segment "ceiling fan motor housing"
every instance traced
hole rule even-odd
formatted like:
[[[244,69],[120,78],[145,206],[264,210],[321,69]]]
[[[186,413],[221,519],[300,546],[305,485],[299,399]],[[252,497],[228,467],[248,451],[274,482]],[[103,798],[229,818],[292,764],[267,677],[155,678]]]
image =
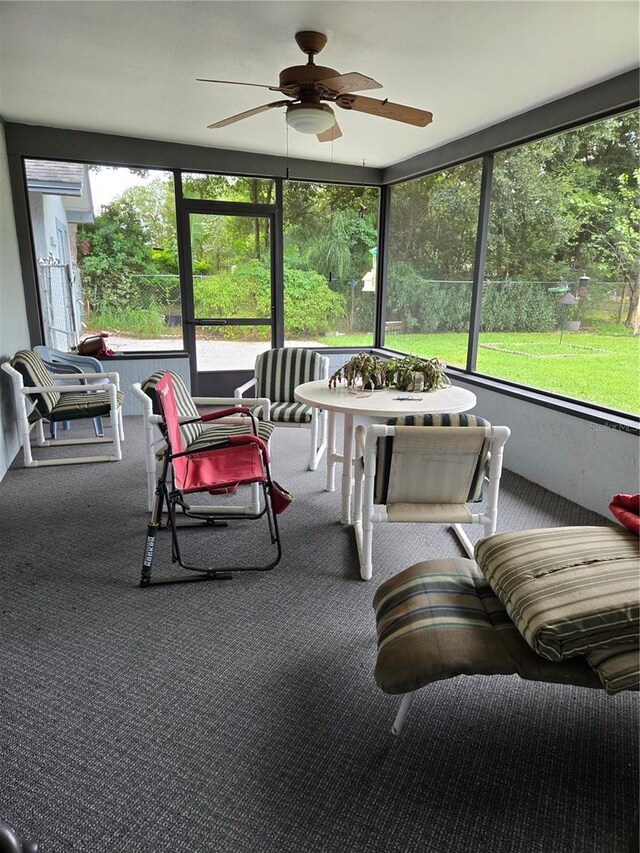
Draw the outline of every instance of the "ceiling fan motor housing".
[[[327,79],[338,76],[339,72],[332,68],[317,65],[310,63],[309,64],[289,67],[282,70],[279,76],[279,86],[282,88],[294,84],[298,86],[302,92],[307,86],[310,92],[313,92],[316,81]]]

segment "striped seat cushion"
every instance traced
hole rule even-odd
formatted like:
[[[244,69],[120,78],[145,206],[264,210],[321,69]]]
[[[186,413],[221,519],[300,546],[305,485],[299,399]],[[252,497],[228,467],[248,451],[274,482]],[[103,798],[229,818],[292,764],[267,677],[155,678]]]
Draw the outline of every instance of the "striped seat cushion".
[[[270,409],[270,417],[273,422],[287,423],[310,423],[312,419],[312,408],[304,404],[295,402],[291,403],[281,403],[273,403]]]
[[[256,396],[265,397],[275,403],[294,403],[294,387],[306,382],[322,378],[324,361],[322,356],[310,349],[298,348],[282,348],[270,350],[258,356],[255,363]],[[287,417],[283,415],[280,421],[303,422],[302,416],[294,417]]]
[[[393,418],[386,421],[387,425],[412,426],[482,426],[484,427],[491,426],[490,422],[483,418],[474,415],[441,413],[437,414],[411,415]]]
[[[479,566],[525,639],[536,652],[552,661],[556,661],[624,644],[637,644],[640,625],[640,605],[638,591],[638,572],[640,568],[637,537],[623,528],[597,527],[563,527],[498,534],[484,539],[476,545],[475,554]]]
[[[173,371],[169,371],[172,378],[179,418],[200,419],[200,414],[182,377]],[[154,414],[160,414],[155,387],[166,371],[161,370],[154,373],[141,383],[141,388],[151,399]],[[201,435],[204,428],[201,422],[189,424],[180,424],[186,447],[190,445]]]
[[[625,690],[636,691],[640,690],[640,651],[637,644],[635,646],[625,647],[615,647],[587,654],[587,660],[598,676],[606,692],[610,694],[614,694]]]
[[[47,416],[50,421],[56,422],[109,415],[111,406],[108,392],[102,391],[91,393],[86,392],[78,394],[70,393],[65,393],[61,395],[59,400]],[[122,406],[124,396],[119,390],[116,394],[118,407]]]
[[[248,418],[245,424],[214,424],[205,426],[202,432],[186,449],[192,451],[209,445],[218,441],[226,441],[233,435],[253,434],[251,422]],[[267,422],[258,422],[258,436],[268,443],[275,428],[274,424]]]
[[[427,561],[414,565],[382,584],[374,595],[374,607],[377,624],[378,646],[375,679],[380,688],[390,694],[406,693],[420,688],[431,682],[462,675],[518,674],[527,679],[598,687],[598,680],[583,659],[553,664],[535,654],[524,641],[502,605],[472,560],[453,558]]]
[[[419,415],[394,418],[387,421],[388,425],[400,427],[451,427],[490,428],[490,422],[477,416],[461,414],[439,414],[437,415]],[[374,489],[374,504],[387,504],[392,471],[392,462],[395,437],[390,436],[378,439],[378,443]],[[473,471],[470,472],[468,493],[460,499],[466,502],[478,502],[482,500],[484,477],[490,443],[488,439],[483,444],[480,452],[473,462]]]
[[[55,385],[55,378],[50,374],[41,358],[35,352],[28,350],[17,351],[11,362],[11,366],[21,374],[25,387],[46,387]],[[40,417],[47,417],[60,399],[61,395],[59,391],[48,391],[29,396],[33,403],[37,412]]]

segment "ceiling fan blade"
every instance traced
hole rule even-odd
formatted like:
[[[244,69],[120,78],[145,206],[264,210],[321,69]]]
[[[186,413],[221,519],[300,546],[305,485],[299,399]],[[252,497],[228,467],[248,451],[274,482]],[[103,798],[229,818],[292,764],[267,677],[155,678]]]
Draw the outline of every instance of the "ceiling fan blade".
[[[349,73],[340,75],[318,81],[316,85],[320,85],[330,90],[336,94],[344,94],[352,92],[382,88],[382,85],[373,79],[357,72],[351,72]]]
[[[217,83],[248,86],[264,88],[274,91],[283,92],[287,91],[288,92],[291,87],[287,87],[283,88],[261,84],[233,81],[208,79],[202,78],[196,78],[196,82],[204,82]]]
[[[291,103],[288,101],[277,101],[251,109],[227,118],[215,123],[208,125],[208,129],[215,129],[224,127],[236,122],[276,107],[287,106]]]
[[[358,111],[414,125],[420,127],[424,127],[431,123],[433,117],[431,112],[410,107],[390,102],[386,99],[382,101],[357,95],[342,95],[336,99],[337,105],[344,109]]]
[[[343,135],[339,126],[336,121],[335,124],[327,130],[317,135],[318,141],[323,142],[329,142],[339,138]]]

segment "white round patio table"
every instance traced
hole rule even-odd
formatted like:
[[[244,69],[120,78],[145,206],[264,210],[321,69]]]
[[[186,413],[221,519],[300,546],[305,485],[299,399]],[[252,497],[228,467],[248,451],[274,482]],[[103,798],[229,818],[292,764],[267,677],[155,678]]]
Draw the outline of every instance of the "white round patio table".
[[[471,391],[455,386],[424,392],[412,393],[399,391],[395,388],[385,388],[374,391],[360,391],[356,393],[342,385],[330,389],[326,378],[301,384],[295,388],[294,395],[297,401],[328,412],[327,458],[327,491],[335,491],[335,464],[342,462],[342,509],[341,520],[343,524],[351,524],[352,473],[354,436],[354,416],[384,419],[407,415],[450,413],[461,413],[472,409],[476,404],[476,396]],[[343,454],[338,456],[335,451],[336,425],[335,416],[340,413],[344,416]]]

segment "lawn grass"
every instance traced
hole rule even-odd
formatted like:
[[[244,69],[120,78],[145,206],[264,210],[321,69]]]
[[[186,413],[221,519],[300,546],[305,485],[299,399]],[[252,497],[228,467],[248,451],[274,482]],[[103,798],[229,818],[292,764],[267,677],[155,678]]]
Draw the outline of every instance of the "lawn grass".
[[[548,333],[483,333],[480,337],[477,362],[478,372],[627,412],[640,414],[640,338],[627,334],[607,334],[586,332],[564,332],[560,342],[560,331]],[[386,347],[427,357],[437,357],[448,364],[461,367],[465,365],[468,336],[462,333],[436,334],[387,334],[385,341]],[[329,346],[371,347],[371,335],[363,334],[322,338],[322,342]]]

